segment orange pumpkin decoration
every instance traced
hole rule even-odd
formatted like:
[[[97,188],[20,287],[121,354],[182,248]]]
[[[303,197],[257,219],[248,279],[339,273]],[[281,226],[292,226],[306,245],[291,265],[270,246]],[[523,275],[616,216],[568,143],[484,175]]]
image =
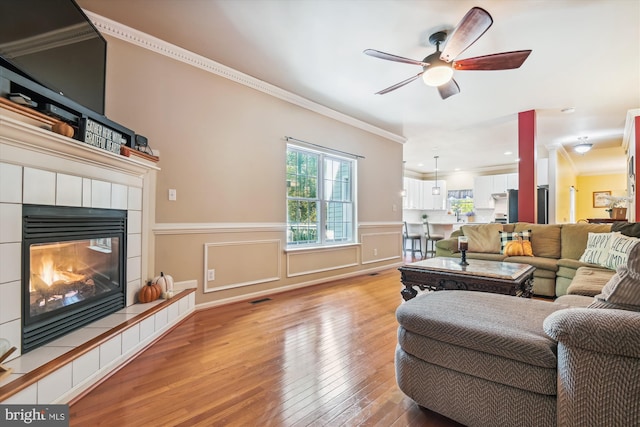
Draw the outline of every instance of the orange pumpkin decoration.
[[[527,240],[523,240],[523,238],[518,235],[516,240],[509,241],[505,246],[504,254],[508,256],[533,256],[531,242]]]
[[[69,137],[73,137],[73,136],[75,132],[72,126],[62,121],[57,121],[52,127],[52,131],[59,134]]]
[[[150,280],[146,285],[141,288],[138,294],[138,298],[139,302],[144,303],[152,302],[160,297],[162,290],[159,285],[152,283]]]

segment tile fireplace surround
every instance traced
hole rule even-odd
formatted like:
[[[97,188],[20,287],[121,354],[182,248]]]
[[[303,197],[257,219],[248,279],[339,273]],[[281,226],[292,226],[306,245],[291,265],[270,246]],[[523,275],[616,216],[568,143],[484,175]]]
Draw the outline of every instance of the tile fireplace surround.
[[[86,145],[81,142],[53,133],[45,120],[31,118],[0,106],[0,336],[18,348],[4,364],[15,371],[0,382],[0,403],[48,404],[68,402],[125,362],[195,310],[195,293],[186,289],[171,300],[135,305],[135,294],[152,273],[149,267],[152,246],[148,232],[153,219],[156,165],[143,159],[124,157]],[[23,355],[20,350],[21,332],[21,265],[22,203],[29,204],[71,206],[127,210],[127,256],[126,265],[127,299],[125,308]],[[53,367],[45,371],[41,368],[45,365]]]

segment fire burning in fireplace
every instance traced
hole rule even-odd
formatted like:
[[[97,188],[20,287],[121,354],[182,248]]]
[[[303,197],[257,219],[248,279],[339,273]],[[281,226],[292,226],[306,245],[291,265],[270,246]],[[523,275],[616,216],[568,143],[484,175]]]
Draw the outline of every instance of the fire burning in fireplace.
[[[100,280],[107,281],[108,271],[111,267],[112,260],[111,239],[90,239],[73,241],[31,245],[31,252],[30,263],[31,267],[29,287],[30,295],[30,309],[31,315],[37,315],[82,301],[86,299],[111,290],[107,282],[101,287]]]
[[[73,272],[72,270],[68,271],[64,271],[54,268],[54,264],[53,260],[49,255],[42,260],[42,267],[39,273],[37,271],[32,278],[35,288],[41,292],[45,289],[49,289],[59,287],[64,287],[72,283],[84,280],[85,276]]]

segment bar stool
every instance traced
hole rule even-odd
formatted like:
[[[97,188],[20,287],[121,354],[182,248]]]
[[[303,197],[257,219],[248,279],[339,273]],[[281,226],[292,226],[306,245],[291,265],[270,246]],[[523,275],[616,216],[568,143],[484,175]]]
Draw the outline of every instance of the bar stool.
[[[407,240],[411,240],[411,254],[413,255],[417,252],[419,252],[421,257],[423,256],[421,248],[421,242],[422,236],[419,234],[408,234],[408,227],[406,221],[403,224],[403,253],[406,253],[406,244]],[[418,249],[416,249],[415,243],[417,242]]]
[[[435,257],[435,243],[440,240],[444,239],[444,235],[436,234],[431,234],[430,229],[428,222],[425,222],[425,237],[426,241],[425,246],[425,258],[429,253],[433,253]],[[430,242],[432,250],[429,250],[429,246]]]

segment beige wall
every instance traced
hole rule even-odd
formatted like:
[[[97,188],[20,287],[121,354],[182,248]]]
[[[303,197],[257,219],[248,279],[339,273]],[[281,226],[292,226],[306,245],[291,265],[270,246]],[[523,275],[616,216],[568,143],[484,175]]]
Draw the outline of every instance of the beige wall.
[[[108,36],[107,98],[106,111],[108,117],[147,137],[152,148],[159,151],[160,157],[156,196],[154,259],[150,277],[162,271],[172,274],[176,281],[198,280],[197,303],[214,303],[221,300],[254,296],[281,287],[300,285],[398,264],[401,260],[400,225],[402,210],[402,145],[377,135],[306,109],[219,76]],[[285,251],[285,135],[364,156],[358,163],[358,217],[363,245],[339,250],[292,254]],[[209,292],[204,292],[203,278],[205,269],[216,269],[216,281],[206,283]],[[168,201],[167,189],[177,189],[177,201]],[[260,242],[278,242],[277,246]],[[205,262],[205,245],[209,250]]]

